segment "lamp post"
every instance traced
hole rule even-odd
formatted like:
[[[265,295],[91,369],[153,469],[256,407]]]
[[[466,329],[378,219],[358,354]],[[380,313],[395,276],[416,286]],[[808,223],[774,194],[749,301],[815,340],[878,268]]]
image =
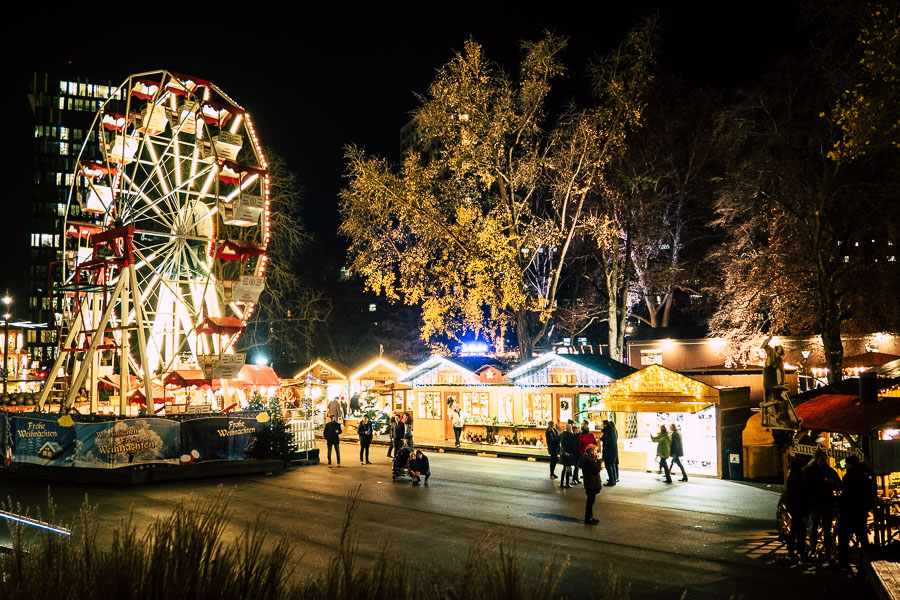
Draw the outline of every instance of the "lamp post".
[[[9,307],[12,302],[12,298],[8,295],[6,295],[2,298],[2,302],[4,305],[4,312],[3,316],[4,320],[4,338],[3,361],[2,376],[3,374],[3,394],[7,394],[8,376],[8,361],[9,339],[9,320],[12,316],[9,312]]]

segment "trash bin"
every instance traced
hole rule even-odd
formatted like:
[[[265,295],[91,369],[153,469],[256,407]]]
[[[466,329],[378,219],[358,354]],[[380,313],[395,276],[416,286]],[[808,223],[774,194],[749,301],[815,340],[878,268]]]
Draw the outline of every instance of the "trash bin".
[[[740,453],[727,453],[728,461],[728,479],[733,480],[743,480],[743,472],[742,457]]]

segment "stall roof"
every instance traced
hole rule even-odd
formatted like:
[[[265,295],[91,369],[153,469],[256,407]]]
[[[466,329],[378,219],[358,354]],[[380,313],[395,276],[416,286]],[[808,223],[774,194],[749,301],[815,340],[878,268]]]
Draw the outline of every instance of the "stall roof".
[[[338,376],[338,380],[347,380],[351,369],[343,363],[332,360],[317,359],[317,360],[294,376],[293,379],[299,379],[307,375],[321,379],[318,375],[322,369],[324,369]]]
[[[280,385],[280,380],[274,370],[270,366],[245,364],[241,369],[234,383],[241,383],[254,386],[260,386],[271,387]]]
[[[875,403],[860,404],[858,395],[825,394],[797,406],[795,410],[801,421],[801,428],[848,434],[868,434],[882,426],[892,423],[900,419],[900,398],[882,397]]]
[[[205,377],[203,371],[196,369],[182,369],[175,370],[167,374],[164,379],[164,384],[184,388],[194,386],[213,385],[214,389],[218,387],[215,381]]]
[[[882,365],[898,359],[900,359],[900,356],[878,352],[867,352],[844,358],[842,362],[842,368],[846,369],[855,368],[868,368]]]

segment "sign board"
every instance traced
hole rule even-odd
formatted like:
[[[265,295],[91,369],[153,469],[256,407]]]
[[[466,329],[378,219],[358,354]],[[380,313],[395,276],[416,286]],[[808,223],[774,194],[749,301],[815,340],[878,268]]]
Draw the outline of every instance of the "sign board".
[[[900,472],[900,440],[877,440],[872,443],[874,474],[879,475],[889,474],[895,472]]]
[[[643,366],[657,364],[662,365],[662,350],[658,349],[652,349],[648,350],[641,350],[641,365]]]

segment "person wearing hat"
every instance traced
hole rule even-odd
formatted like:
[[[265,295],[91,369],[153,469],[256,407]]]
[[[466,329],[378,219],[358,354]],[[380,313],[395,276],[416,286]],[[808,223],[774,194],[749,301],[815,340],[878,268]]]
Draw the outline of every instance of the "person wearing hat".
[[[597,446],[594,444],[589,444],[586,448],[579,462],[581,468],[583,484],[587,498],[586,501],[584,523],[590,525],[596,525],[600,522],[593,517],[592,509],[597,495],[601,490],[602,486],[600,476],[600,464],[597,457]]]
[[[874,510],[877,493],[874,480],[856,455],[851,455],[846,460],[846,470],[842,483],[843,490],[838,501],[839,516],[838,535],[838,566],[842,568],[849,568],[849,538],[851,534],[855,533],[862,549],[866,550],[868,546],[867,520],[869,511]]]
[[[839,475],[828,463],[828,457],[824,448],[818,448],[814,454],[814,461],[804,469],[804,475],[807,483],[810,503],[810,547],[813,554],[817,547],[820,525],[822,529],[824,546],[824,555],[816,558],[823,560],[831,559],[833,547],[833,519],[836,500],[835,493],[841,489],[841,479]]]

